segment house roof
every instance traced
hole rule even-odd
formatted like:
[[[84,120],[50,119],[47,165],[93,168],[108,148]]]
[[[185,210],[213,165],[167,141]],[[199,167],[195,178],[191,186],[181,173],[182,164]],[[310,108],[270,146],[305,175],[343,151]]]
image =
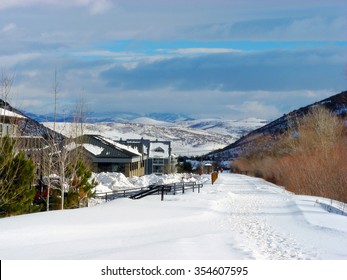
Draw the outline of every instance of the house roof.
[[[116,142],[111,139],[98,135],[84,135],[78,138],[83,140],[81,144],[74,144],[78,146],[81,146],[95,158],[102,159],[128,159],[130,160],[136,158],[141,158],[141,153],[139,153],[137,149],[120,144]],[[78,140],[75,142],[79,142]]]
[[[24,117],[24,116],[9,110],[2,108],[0,108],[0,116],[3,117],[3,116],[8,117],[22,119],[26,119],[26,117]]]
[[[137,148],[133,148],[133,147],[122,144],[119,143],[114,141],[111,139],[101,136],[97,136],[100,140],[105,142],[110,145],[111,145],[116,148],[125,152],[131,153],[135,155],[140,156],[142,155],[138,150]]]
[[[149,157],[152,158],[168,158],[169,156],[169,145],[162,142],[151,142],[150,145]]]
[[[156,140],[155,141],[141,138],[142,139],[127,139],[124,143],[134,144],[134,143],[138,144],[142,144],[146,147],[143,152],[148,155],[149,158],[169,158],[171,154],[171,143],[170,141],[166,141]],[[148,150],[148,153],[146,153],[146,149]]]

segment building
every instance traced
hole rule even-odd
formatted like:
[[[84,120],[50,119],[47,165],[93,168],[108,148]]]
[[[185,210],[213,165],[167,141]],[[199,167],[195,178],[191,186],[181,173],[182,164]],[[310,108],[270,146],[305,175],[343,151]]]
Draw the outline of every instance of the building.
[[[176,171],[177,158],[172,154],[171,143],[170,141],[166,141],[156,140],[154,141],[147,139],[140,138],[142,139],[136,139],[120,140],[119,142],[123,144],[130,145],[135,148],[136,146],[141,153],[144,159],[144,167],[146,175],[155,173],[159,175],[171,173],[175,173]]]
[[[4,108],[0,108],[0,137],[6,137],[4,136],[14,137],[18,136],[18,125],[19,121],[24,120],[27,118],[23,116],[12,111],[10,111]]]
[[[144,175],[144,164],[143,155],[136,148],[119,143],[105,137],[98,135],[83,135],[73,140],[74,142],[73,149],[82,148],[84,154],[91,163],[92,167],[92,171],[99,173],[100,172],[116,172],[123,173],[126,177],[139,176]]]

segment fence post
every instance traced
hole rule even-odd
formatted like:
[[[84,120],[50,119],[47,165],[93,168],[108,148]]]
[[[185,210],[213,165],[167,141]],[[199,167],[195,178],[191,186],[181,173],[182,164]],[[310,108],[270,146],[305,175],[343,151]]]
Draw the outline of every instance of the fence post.
[[[164,187],[161,187],[161,201],[165,200],[164,199]]]
[[[185,189],[185,185],[183,181],[182,186],[182,192],[184,195]]]
[[[213,185],[214,183],[218,178],[218,172],[215,172],[211,173],[211,179]]]

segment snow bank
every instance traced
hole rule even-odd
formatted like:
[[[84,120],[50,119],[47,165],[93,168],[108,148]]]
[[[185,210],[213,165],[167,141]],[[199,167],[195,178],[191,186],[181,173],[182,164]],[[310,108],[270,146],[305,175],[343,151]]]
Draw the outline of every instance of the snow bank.
[[[98,192],[103,192],[116,190],[120,190],[132,188],[136,188],[135,187],[128,179],[124,174],[115,172],[103,172],[101,173],[94,173],[91,179],[95,179],[98,183],[98,187],[97,185],[96,190]]]
[[[204,183],[209,180],[209,176],[203,176],[188,174],[182,174],[178,173],[174,174],[167,174],[159,176],[154,174],[142,176],[136,176],[129,178],[125,177],[122,173],[110,172],[104,172],[100,173],[94,173],[92,177],[98,182],[98,186],[96,188],[97,193],[107,192],[136,188],[141,188],[146,187],[150,185],[157,184],[170,184],[184,181],[185,182],[189,182]]]

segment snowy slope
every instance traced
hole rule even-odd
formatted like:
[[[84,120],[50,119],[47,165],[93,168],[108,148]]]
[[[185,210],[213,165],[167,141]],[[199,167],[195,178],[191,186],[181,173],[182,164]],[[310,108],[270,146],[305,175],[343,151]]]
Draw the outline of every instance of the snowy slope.
[[[56,211],[0,219],[0,259],[100,259],[175,260],[232,259],[244,260],[261,259],[265,260],[282,259],[288,260],[295,259],[347,259],[347,216],[330,213],[325,206],[323,198],[296,196],[260,179],[239,175],[222,173],[214,185],[206,184],[200,194],[188,192],[184,195],[166,196],[164,201],[160,201],[159,196],[150,196],[137,201],[124,198],[93,207],[74,210]]]
[[[154,140],[165,140],[172,141],[172,145],[173,153],[179,155],[185,155],[189,156],[206,154],[213,150],[223,148],[233,142],[246,133],[254,129],[264,125],[266,121],[258,119],[236,120],[224,120],[216,119],[170,122],[160,121],[149,118],[141,117],[126,123],[122,122],[96,123],[85,123],[84,130],[84,134],[98,134],[118,140],[121,139],[135,139],[144,138]],[[57,123],[56,126],[58,132],[68,136],[71,130],[68,123]],[[53,123],[42,123],[52,129]]]
[[[275,136],[276,135],[281,134],[288,129],[288,127],[296,123],[303,117],[310,112],[311,109],[317,106],[323,106],[338,116],[344,119],[346,118],[347,108],[347,90],[338,94],[329,97],[325,99],[287,113],[280,117],[259,127],[252,130],[243,137],[225,147],[221,150],[211,153],[210,156],[221,157],[225,157],[230,158],[232,154],[236,155],[239,154],[241,150],[246,150],[248,145],[253,146],[253,140],[258,138],[258,136],[265,135]],[[273,141],[275,142],[277,137],[273,137]]]

